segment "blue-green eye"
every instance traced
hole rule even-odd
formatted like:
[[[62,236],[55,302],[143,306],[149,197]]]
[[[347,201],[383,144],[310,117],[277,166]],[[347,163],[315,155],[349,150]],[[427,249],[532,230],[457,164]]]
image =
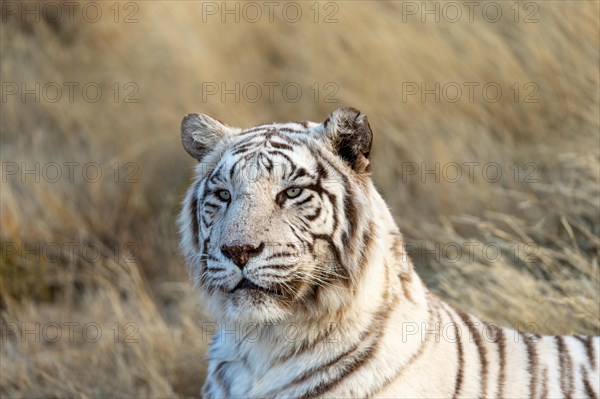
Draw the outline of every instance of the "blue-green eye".
[[[286,196],[289,198],[293,198],[297,197],[302,193],[302,189],[301,188],[293,187],[294,188],[289,188],[286,190],[285,191]]]
[[[226,202],[230,201],[231,197],[231,194],[226,190],[220,190],[217,192],[217,196],[223,201],[227,201]]]

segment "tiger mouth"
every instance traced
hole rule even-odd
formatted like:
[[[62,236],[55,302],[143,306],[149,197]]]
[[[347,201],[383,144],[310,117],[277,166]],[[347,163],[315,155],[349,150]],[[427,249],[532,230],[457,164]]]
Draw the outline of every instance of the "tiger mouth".
[[[239,290],[247,290],[260,291],[269,294],[275,294],[276,292],[272,290],[265,288],[259,286],[251,282],[251,281],[244,277],[240,281],[229,293],[233,293]]]

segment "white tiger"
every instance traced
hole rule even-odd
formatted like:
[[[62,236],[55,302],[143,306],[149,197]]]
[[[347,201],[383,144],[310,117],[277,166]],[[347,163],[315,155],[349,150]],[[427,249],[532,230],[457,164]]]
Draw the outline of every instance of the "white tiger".
[[[205,115],[191,114],[183,119],[181,133],[185,150],[199,161],[194,182],[187,193],[179,219],[182,247],[204,304],[216,319],[219,327],[208,350],[208,376],[203,388],[204,398],[231,397],[248,398],[373,397],[440,398],[462,397],[553,398],[598,398],[600,379],[600,338],[532,335],[494,326],[454,309],[430,293],[418,277],[404,249],[403,239],[386,205],[373,186],[368,168],[372,133],[366,117],[350,107],[334,111],[323,124],[304,122],[260,125],[246,130],[229,127]]]

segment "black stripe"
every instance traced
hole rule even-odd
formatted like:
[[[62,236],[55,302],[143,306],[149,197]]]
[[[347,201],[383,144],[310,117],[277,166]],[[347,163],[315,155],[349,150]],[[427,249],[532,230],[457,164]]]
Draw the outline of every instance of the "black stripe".
[[[360,274],[364,271],[368,265],[368,261],[371,254],[371,250],[373,245],[374,237],[377,235],[375,223],[372,220],[368,222],[367,228],[363,230],[362,239],[362,247],[360,251],[361,257],[359,262]],[[388,264],[385,264],[386,270],[386,287],[390,285],[391,281],[390,282],[389,274],[390,268]]]
[[[199,219],[198,210],[198,191],[201,181],[198,181],[194,186],[192,193],[189,215],[191,219],[192,227],[193,240],[193,244],[197,251],[201,250],[199,249],[199,228],[198,217]]]
[[[364,365],[374,354],[378,346],[378,342],[376,341],[365,350],[360,352],[353,360],[353,363],[349,366],[345,367],[341,374],[330,380],[322,382],[310,391],[303,394],[299,399],[308,399],[316,397],[336,387],[339,383]]]
[[[499,397],[503,397],[504,395],[503,391],[505,382],[506,375],[505,371],[506,363],[506,340],[503,329],[499,327],[495,326],[497,332],[496,341],[498,346],[499,362],[498,394],[496,395]]]
[[[266,258],[265,257],[265,261],[271,260],[277,258],[292,256],[298,255],[296,254],[295,254],[287,252],[283,252],[281,253],[277,253],[270,255]]]
[[[253,153],[257,150],[255,148],[249,149],[254,146],[251,145],[249,146],[245,146],[232,152],[231,155],[233,156],[237,156],[242,154],[247,155],[244,153],[249,152]]]
[[[279,150],[270,150],[267,152],[271,155],[276,155],[280,156],[289,162],[291,167],[292,167],[292,173],[295,172],[296,168],[297,168],[294,161],[286,154]]]
[[[571,398],[573,390],[573,373],[571,359],[570,354],[562,336],[555,336],[559,358],[560,374],[561,378],[560,379],[561,392],[562,392],[565,398]]]
[[[320,342],[330,338],[332,334],[336,331],[337,327],[335,323],[327,324],[327,329],[323,331],[319,331],[318,334],[319,334],[313,341],[303,340],[300,346],[284,354],[277,357],[272,364],[273,367],[279,364],[285,363],[293,357],[303,353],[313,348]]]
[[[358,212],[357,207],[354,201],[354,195],[353,189],[346,179],[344,179],[344,209],[345,215],[347,222],[347,230],[349,233],[349,243],[354,243],[356,237],[358,222]]]
[[[317,207],[315,212],[311,215],[306,216],[306,217],[309,221],[313,221],[319,217],[321,213],[321,207]]]
[[[211,399],[215,398],[215,394],[212,391],[213,387],[212,386],[212,381],[209,379],[207,379],[202,389],[202,398],[205,399]]]
[[[461,311],[456,310],[456,312],[467,326],[470,332],[473,337],[478,350],[480,360],[481,376],[481,391],[479,397],[486,397],[487,393],[487,386],[488,362],[485,349],[482,338],[480,332],[476,329],[471,320],[469,315]]]
[[[462,335],[459,327],[454,318],[445,305],[444,308],[454,327],[455,334],[457,347],[457,351],[458,363],[456,376],[455,381],[455,387],[454,391],[453,398],[457,398],[459,395],[462,387],[464,366],[464,353],[462,343]]]
[[[202,218],[202,222],[205,230],[209,230],[211,228],[214,221],[213,219],[209,220],[206,219],[208,218]],[[208,210],[203,213],[207,216],[211,216],[211,215]]]
[[[536,393],[537,377],[537,352],[533,340],[532,336],[528,334],[524,334],[519,331],[520,336],[522,337],[526,346],[527,353],[528,357],[528,370],[530,377],[529,390],[530,388],[530,397],[534,398]]]
[[[237,135],[238,137],[241,136],[253,133],[258,133],[256,132],[265,131],[265,132],[270,129],[269,125],[260,125],[255,127],[254,127],[241,132]]]
[[[326,180],[329,178],[329,174],[328,172],[322,163],[320,162],[321,161],[317,162],[317,173],[318,175],[321,179]]]
[[[385,309],[379,311],[375,317],[375,321],[378,327],[377,332],[373,340],[373,344],[362,351],[353,359],[353,363],[348,366],[345,366],[341,374],[328,381],[323,381],[310,391],[303,394],[300,398],[305,399],[312,398],[323,394],[333,389],[342,381],[365,365],[375,354],[379,348],[379,342],[385,331],[385,325],[391,314],[399,302],[398,297],[389,304],[385,305]],[[373,331],[373,327],[371,327],[369,331]]]
[[[583,383],[586,394],[589,399],[598,399],[598,395],[594,390],[589,380],[589,377],[587,369],[582,365],[581,366],[581,370]]]
[[[264,160],[263,164],[265,167],[268,173],[272,173],[271,172],[273,169],[273,163],[271,159],[263,154],[264,153],[260,153],[259,156],[261,160]],[[265,163],[266,161],[266,165]]]
[[[313,240],[321,239],[325,241],[331,246],[334,256],[335,266],[334,273],[340,276],[339,278],[347,285],[351,283],[349,273],[347,268],[346,268],[341,255],[341,249],[336,246],[331,236],[322,234],[312,234]]]
[[[279,127],[278,129],[277,127],[277,131],[289,133],[305,133],[305,131],[301,130],[294,129],[287,127]]]
[[[280,139],[290,146],[300,146],[304,144],[306,144],[300,140],[295,139],[297,138],[286,134],[282,134],[281,132],[277,131],[273,132],[272,132],[267,135],[265,135],[265,138],[267,138],[269,142],[274,142],[270,139],[275,138]],[[293,151],[293,148],[290,150]],[[280,143],[278,144],[282,144],[284,143]]]
[[[544,369],[543,376],[542,390],[540,398],[543,399],[547,399],[548,397],[548,369],[547,367]]]
[[[360,346],[364,344],[365,340],[371,336],[371,331],[366,330],[362,333],[356,344],[331,360],[323,364],[306,371],[296,378],[290,383],[279,390],[274,396],[292,387],[300,384],[318,373],[322,373],[327,370],[340,363],[340,361],[345,360],[350,356],[355,355],[352,360],[356,361],[360,361],[364,354],[369,351],[377,344],[376,339],[378,337],[371,337],[367,349],[359,350]],[[313,397],[318,394],[316,393],[312,395],[305,393],[302,397]],[[315,390],[319,390],[318,386]],[[269,397],[272,395],[267,395],[265,396]]]
[[[207,260],[206,260],[208,256],[207,250],[208,246],[210,243],[210,236],[203,241],[202,246],[202,251],[199,262],[200,264],[200,274],[201,282],[205,275],[204,271],[207,269]]]
[[[219,179],[221,178],[221,174],[223,166],[223,164],[220,164],[219,166],[214,169],[213,170],[209,176],[208,181],[209,181],[215,184],[216,184],[222,181]]]
[[[214,377],[213,381],[217,382],[222,389],[224,394],[223,397],[228,397],[230,396],[229,391],[229,386],[225,378],[224,373],[224,366],[225,366],[227,362],[221,362],[216,368],[214,374],[213,372]]]
[[[430,341],[431,334],[426,334],[425,341],[421,343],[419,348],[407,361],[400,369],[395,371],[394,375],[387,377],[383,383],[373,389],[371,394],[365,396],[370,397],[378,396],[379,392],[399,378],[405,370],[409,367],[425,353],[425,350]],[[436,325],[433,309],[431,301],[435,298],[427,294],[428,319],[427,324],[430,325]],[[436,300],[436,312],[435,312],[438,322],[440,321],[439,304]],[[437,341],[437,337],[434,340],[435,343]]]
[[[287,264],[289,265],[281,264],[276,264],[272,265],[263,265],[252,269],[253,272],[262,270],[266,269],[283,270],[287,270],[291,269],[296,265],[294,264]],[[280,277],[282,276],[277,276]]]
[[[343,180],[345,185],[344,188],[348,185],[348,180],[344,173],[340,172],[335,165],[328,161],[326,157],[322,154],[321,150],[317,148],[313,150],[321,155],[321,160],[327,163],[328,167],[333,170],[337,172],[338,176]],[[337,210],[337,197],[333,194],[329,194],[330,200],[333,198],[332,204],[334,205],[333,210],[334,208],[334,223],[333,232],[335,233],[338,227],[339,223],[336,210]],[[317,165],[319,175],[323,174],[323,173],[327,174],[326,170],[327,170],[325,166],[319,162]],[[324,177],[325,179],[329,177]]]
[[[287,144],[271,141],[269,141],[270,145],[274,148],[282,149],[286,150],[293,151],[293,147]]]
[[[313,199],[315,197],[312,195],[308,195],[304,200],[294,203],[294,205],[299,206],[303,205],[307,203]]]
[[[583,344],[583,345],[586,351],[587,356],[589,362],[592,369],[596,369],[596,361],[593,344],[591,336],[584,337],[578,336],[573,337],[577,339]]]
[[[284,220],[284,223],[286,223],[290,229],[292,233],[298,241],[299,242],[304,244],[305,242],[306,244],[306,240],[300,237],[300,236],[296,230],[296,227],[292,224],[287,221]]]
[[[231,150],[233,150],[232,154],[234,154],[242,152],[247,149],[253,147],[257,147],[261,144],[258,140],[254,141],[255,140],[254,136],[253,138],[249,138],[238,142],[233,146],[232,145]]]
[[[237,168],[240,163],[243,163],[244,159],[243,158],[239,158],[239,159],[235,161],[233,165],[231,165],[230,174],[229,172],[230,178],[230,180],[233,182],[238,182],[242,180],[234,180],[235,174],[235,172]],[[236,176],[240,179],[242,179],[245,177],[241,174],[238,176]]]
[[[301,177],[308,176],[309,176],[308,172],[305,168],[301,167],[298,167],[295,173],[291,176],[289,180],[295,180]]]
[[[332,231],[332,235],[336,233],[339,226],[339,220],[337,212],[338,207],[337,206],[337,196],[334,194],[327,192],[325,192],[325,194],[329,200],[330,203],[332,208],[332,216],[333,222]]]
[[[236,142],[233,146],[229,148],[229,151],[232,152],[243,147],[247,147],[248,148],[253,146],[258,147],[259,147],[262,141],[259,135],[250,137],[244,138]]]

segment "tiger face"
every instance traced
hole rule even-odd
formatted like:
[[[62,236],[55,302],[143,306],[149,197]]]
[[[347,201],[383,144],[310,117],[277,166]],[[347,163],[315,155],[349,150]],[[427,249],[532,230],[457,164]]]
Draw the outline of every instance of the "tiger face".
[[[275,322],[294,314],[312,312],[322,308],[318,302],[324,300],[342,305],[343,292],[349,289],[359,266],[350,255],[359,251],[363,236],[358,234],[358,219],[368,214],[368,158],[372,134],[365,116],[353,109],[343,108],[332,113],[324,124],[308,122],[263,125],[244,130],[229,127],[205,115],[191,114],[182,121],[182,139],[185,150],[199,161],[196,170],[196,180],[189,190],[179,219],[183,245],[193,277],[209,309],[216,318],[234,321]]]

